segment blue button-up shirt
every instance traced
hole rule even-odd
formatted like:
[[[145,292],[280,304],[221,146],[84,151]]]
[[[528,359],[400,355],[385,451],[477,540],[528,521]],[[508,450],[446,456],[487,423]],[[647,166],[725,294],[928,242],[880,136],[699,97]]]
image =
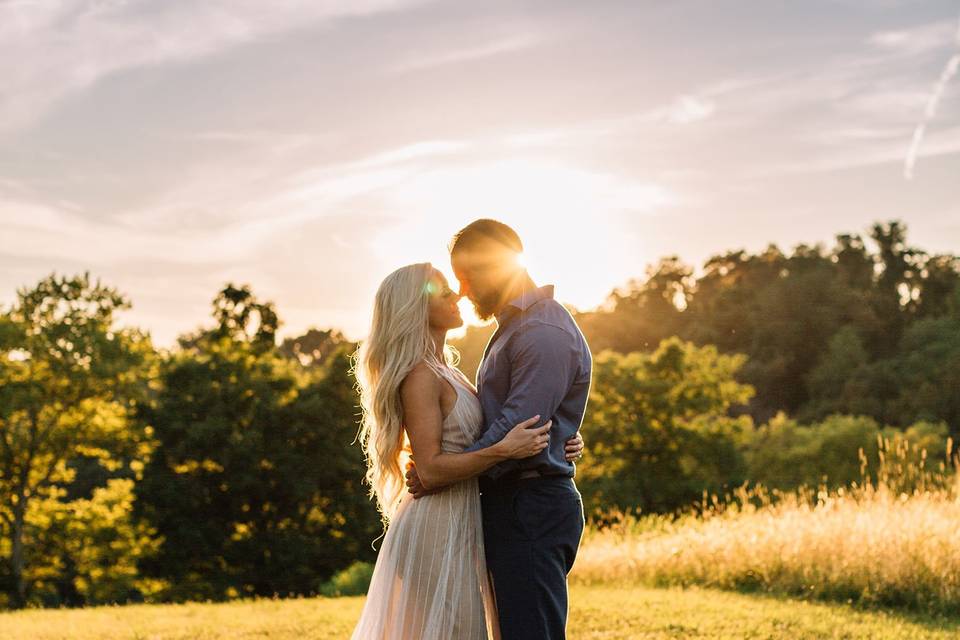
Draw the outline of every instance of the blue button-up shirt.
[[[488,447],[499,441],[518,423],[539,414],[541,418],[538,426],[552,419],[549,446],[537,455],[525,459],[504,461],[487,470],[483,475],[495,479],[510,471],[535,469],[550,475],[575,476],[575,465],[565,460],[564,443],[580,429],[588,397],[591,380],[592,360],[585,338],[569,312],[553,298],[553,286],[549,285],[527,292],[509,303],[497,316],[498,328],[488,343],[477,376],[477,387],[485,421],[485,428],[478,441],[465,451],[474,451]]]

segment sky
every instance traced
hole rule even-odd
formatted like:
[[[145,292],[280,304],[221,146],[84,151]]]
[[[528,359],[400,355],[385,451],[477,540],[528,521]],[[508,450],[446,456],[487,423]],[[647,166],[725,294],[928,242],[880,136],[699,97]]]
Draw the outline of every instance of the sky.
[[[726,251],[833,241],[836,233],[866,232],[874,221],[905,221],[910,243],[933,253],[960,251],[960,53],[960,2],[931,0],[809,0],[586,2],[431,2],[420,0],[205,0],[0,0],[0,305],[52,272],[69,275],[87,271],[126,294],[134,305],[122,322],[148,330],[158,346],[171,346],[177,335],[211,323],[210,302],[226,283],[249,284],[258,298],[275,302],[285,337],[313,328],[338,328],[356,340],[366,332],[375,288],[390,271],[408,263],[430,261],[451,277],[446,250],[451,235],[477,217],[494,217],[515,226],[524,241],[530,273],[539,284],[554,283],[559,300],[589,309],[663,256],[675,255],[698,269],[709,256]]]

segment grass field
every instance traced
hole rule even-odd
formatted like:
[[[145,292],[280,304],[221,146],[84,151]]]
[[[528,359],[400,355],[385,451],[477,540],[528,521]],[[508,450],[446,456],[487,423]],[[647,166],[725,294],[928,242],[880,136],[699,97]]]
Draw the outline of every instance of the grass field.
[[[797,638],[946,639],[960,635],[960,619],[900,614],[881,611],[859,611],[843,605],[813,603],[714,591],[578,585],[571,588],[570,640],[604,640],[680,638]],[[362,606],[362,597],[332,599],[250,600],[219,604],[147,605],[90,608],[79,610],[30,610],[0,614],[0,638],[7,640],[234,640],[257,638],[277,640],[334,640],[348,637]]]
[[[830,491],[806,489],[774,494],[760,487],[737,490],[734,497],[674,520],[665,516],[627,517],[620,523],[601,530],[588,530],[570,580],[584,585],[626,583],[656,586],[696,586],[751,593],[756,592],[935,614],[958,615],[960,605],[960,474],[908,465],[910,453],[904,444],[886,444],[882,449],[892,454],[882,461],[878,480]]]

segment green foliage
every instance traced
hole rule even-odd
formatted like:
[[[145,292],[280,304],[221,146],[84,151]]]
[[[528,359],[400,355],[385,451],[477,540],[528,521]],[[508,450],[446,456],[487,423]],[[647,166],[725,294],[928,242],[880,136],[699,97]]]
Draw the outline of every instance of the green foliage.
[[[65,492],[33,503],[28,518],[31,531],[44,533],[36,540],[35,561],[28,570],[34,588],[35,600],[51,606],[82,605],[136,601],[150,598],[164,586],[162,582],[142,577],[138,569],[138,562],[155,554],[159,545],[155,533],[133,515],[133,479],[109,479],[106,486],[94,489],[91,498],[63,502],[59,499]]]
[[[900,439],[913,446],[913,455],[905,460],[905,464],[918,465],[927,457],[942,458],[946,450],[947,434],[946,424],[918,423],[903,431],[891,427],[881,428],[874,419],[864,416],[831,415],[822,422],[804,426],[780,413],[768,423],[759,427],[750,439],[745,450],[749,480],[753,483],[758,483],[773,489],[790,490],[803,486],[816,487],[822,484],[832,487],[847,486],[862,479],[863,465],[870,469],[880,468],[879,447],[884,438],[896,444]]]
[[[148,339],[136,330],[114,328],[115,314],[130,307],[128,301],[116,291],[91,280],[88,274],[69,278],[50,275],[31,289],[18,290],[15,305],[0,314],[0,479],[0,516],[5,552],[3,558],[6,596],[11,607],[24,607],[31,597],[30,568],[45,562],[38,550],[57,541],[47,539],[48,531],[36,529],[28,520],[33,502],[59,495],[59,488],[72,482],[76,470],[69,464],[80,456],[114,472],[143,450],[142,434],[128,427],[128,417],[136,400],[142,397],[153,351]]]
[[[595,357],[593,387],[584,426],[588,446],[577,481],[588,505],[604,509],[640,507],[644,511],[670,511],[695,502],[704,491],[715,491],[744,482],[745,467],[738,446],[753,427],[749,417],[729,417],[730,408],[750,400],[752,389],[735,381],[734,376],[743,363],[743,356],[720,355],[714,347],[701,347],[673,338],[663,341],[653,354],[604,352]]]
[[[577,320],[586,333],[591,347],[597,353],[609,349],[625,353],[652,350],[664,339],[677,333],[684,320],[683,312],[693,298],[695,281],[692,276],[692,269],[681,262],[678,256],[669,256],[646,268],[646,280],[631,280],[626,286],[611,293],[608,299],[605,310],[577,314]]]
[[[213,314],[216,324],[213,328],[182,336],[178,340],[181,347],[185,349],[195,348],[207,342],[223,339],[246,342],[258,350],[271,350],[275,348],[276,333],[281,323],[272,302],[256,300],[249,285],[236,286],[229,282],[217,295],[212,303]]]
[[[895,221],[871,227],[868,242],[856,234],[839,234],[833,247],[798,245],[789,254],[772,245],[754,255],[741,249],[709,257],[697,276],[675,257],[668,257],[647,269],[646,277],[612,293],[604,308],[575,315],[595,354],[608,349],[624,353],[653,350],[663,338],[675,335],[700,345],[716,345],[723,353],[741,353],[748,357],[737,377],[757,390],[747,409],[757,423],[765,422],[781,411],[810,422],[838,412],[869,415],[885,424],[907,425],[920,420],[947,421],[955,438],[960,438],[959,394],[942,393],[957,384],[956,323],[960,318],[960,257],[949,255],[932,255],[907,244],[904,224]],[[478,362],[483,344],[467,341],[460,347],[466,363]],[[928,349],[921,335],[939,345]]]
[[[115,317],[130,306],[125,296],[85,275],[70,278],[53,275],[17,293],[16,302],[0,312],[0,604],[84,604],[139,599],[186,599],[362,590],[381,523],[363,485],[363,454],[354,443],[359,415],[348,355],[354,348],[338,331],[315,329],[275,344],[281,321],[272,303],[257,300],[249,286],[227,285],[212,301],[214,325],[180,337],[178,349],[159,355],[140,331],[115,327]],[[857,234],[839,234],[833,247],[799,245],[786,254],[773,245],[754,255],[740,249],[711,257],[698,275],[674,255],[661,260],[611,296],[603,309],[575,314],[595,353],[594,384],[583,431],[588,447],[577,478],[589,510],[634,509],[667,514],[748,481],[787,491],[801,485],[840,486],[859,479],[862,454],[869,467],[882,460],[884,441],[918,474],[946,448],[947,437],[960,435],[960,342],[960,258],[930,254],[908,245],[902,223],[874,224],[866,241]],[[472,379],[494,326],[472,327],[455,344],[462,353],[461,369]]]
[[[366,543],[379,531],[379,520],[361,482],[363,461],[358,447],[351,446],[358,426],[347,345],[330,356],[325,366],[305,368],[256,337],[214,330],[192,342],[192,347],[171,355],[161,368],[158,393],[140,417],[155,433],[156,448],[137,487],[138,508],[164,538],[158,557],[141,565],[148,575],[170,580],[171,587],[161,597],[173,599],[202,598],[219,599],[239,595],[303,594],[315,592],[324,579],[354,559],[368,558],[372,553]],[[227,319],[227,326],[239,326],[241,321]]]
[[[330,597],[366,595],[373,573],[374,565],[369,562],[362,562],[358,561],[336,574],[320,587],[320,595]]]
[[[889,424],[905,425],[915,421],[943,421],[952,427],[951,433],[956,439],[960,425],[960,394],[945,392],[951,389],[960,389],[960,318],[945,316],[918,320],[906,328],[900,341],[887,357],[870,361],[858,334],[850,327],[844,328],[833,337],[824,356],[807,378],[812,397],[802,408],[798,417],[803,420],[817,420],[831,413],[865,414]]]
[[[279,348],[280,352],[288,358],[295,359],[302,365],[306,367],[315,367],[324,365],[333,354],[349,343],[340,331],[332,330],[322,330],[311,328],[301,336],[284,339]]]
[[[589,529],[572,576],[575,581],[611,583],[640,582],[653,585],[701,585],[748,592],[760,591],[807,599],[834,600],[873,607],[910,609],[932,614],[955,614],[960,606],[960,540],[955,532],[960,511],[955,461],[926,455],[924,447],[943,438],[943,425],[920,424],[906,437],[878,438],[878,453],[873,462],[861,455],[862,476],[857,482],[833,487],[805,487],[784,491],[759,485],[739,487],[720,499],[712,499],[674,518],[621,514],[608,525]],[[848,420],[847,431],[855,432],[869,422]]]

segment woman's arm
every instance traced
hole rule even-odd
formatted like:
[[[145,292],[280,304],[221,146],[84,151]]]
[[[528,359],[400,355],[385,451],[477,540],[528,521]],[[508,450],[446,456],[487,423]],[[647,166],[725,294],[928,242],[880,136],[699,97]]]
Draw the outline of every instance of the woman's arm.
[[[476,476],[503,460],[533,456],[547,446],[550,422],[536,429],[528,428],[539,420],[539,416],[535,416],[515,426],[505,438],[491,446],[468,453],[444,453],[441,448],[443,419],[440,402],[443,380],[425,364],[421,363],[407,375],[400,388],[404,424],[409,438],[421,484],[428,489],[450,484]]]
[[[435,486],[428,490],[423,485],[418,475],[416,465],[412,462],[408,462],[405,474],[405,482],[409,492],[416,498],[437,493],[443,490],[446,486]],[[574,462],[580,458],[584,449],[584,441],[579,431],[565,443],[565,458],[567,461]]]

